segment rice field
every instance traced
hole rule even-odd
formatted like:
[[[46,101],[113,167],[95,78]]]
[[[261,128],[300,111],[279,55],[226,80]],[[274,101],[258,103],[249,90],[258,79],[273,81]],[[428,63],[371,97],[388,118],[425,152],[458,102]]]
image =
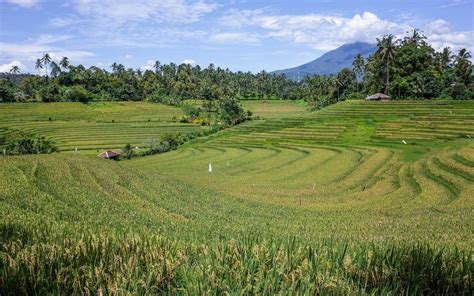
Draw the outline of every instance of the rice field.
[[[261,118],[188,143],[173,152],[117,162],[103,160],[91,155],[63,153],[81,141],[90,151],[130,137],[140,142],[139,132],[125,127],[115,136],[92,138],[109,130],[110,119],[127,124],[172,125],[172,118],[179,110],[165,106],[150,107],[142,103],[91,107],[69,104],[54,109],[55,126],[32,106],[17,104],[0,106],[0,127],[29,128],[59,142],[63,150],[59,154],[0,157],[0,208],[3,214],[0,227],[0,294],[91,294],[101,291],[105,294],[364,294],[437,294],[472,295],[474,266],[474,141],[474,103],[447,101],[406,101],[378,102],[346,101],[316,112],[308,112],[300,102],[251,102],[243,102]],[[85,124],[74,134],[73,124],[82,120]]]
[[[177,132],[184,133],[208,128],[190,124],[180,123],[175,120],[184,113],[180,108],[158,104],[142,102],[104,102],[91,104],[71,103],[61,103],[39,104],[32,103],[18,104],[6,104],[0,107],[0,136],[4,135],[8,139],[8,135],[25,134],[31,134],[44,136],[55,142],[61,152],[76,152],[76,148],[80,154],[97,154],[100,150],[111,149],[119,149],[129,142],[134,147],[140,147],[144,145],[145,141],[152,138],[157,139],[163,134]]]

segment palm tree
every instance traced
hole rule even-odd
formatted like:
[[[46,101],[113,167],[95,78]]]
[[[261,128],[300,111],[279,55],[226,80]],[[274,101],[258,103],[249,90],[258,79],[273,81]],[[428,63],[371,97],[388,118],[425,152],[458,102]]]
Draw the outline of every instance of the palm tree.
[[[377,39],[377,43],[378,49],[376,53],[386,65],[386,81],[385,92],[388,96],[389,89],[390,79],[390,64],[393,60],[395,55],[396,43],[395,36],[391,34],[386,35],[381,39]]]
[[[67,70],[69,68],[70,64],[70,63],[67,57],[63,57],[59,63],[60,66],[65,70]]]
[[[112,72],[114,72],[114,74],[117,70],[118,65],[115,61],[111,66]]]
[[[18,66],[17,65],[13,65],[10,70],[10,73],[13,74],[19,74],[20,72],[20,70]]]
[[[47,53],[46,52],[41,60],[45,66],[46,74],[47,77],[49,73],[48,72],[48,66],[51,62],[51,58],[49,54]]]
[[[435,65],[439,72],[441,72],[451,67],[452,66],[452,62],[455,56],[453,56],[451,51],[449,47],[445,47],[441,52],[437,53],[436,52],[435,61]]]
[[[35,66],[38,71],[38,74],[41,75],[40,70],[41,69],[43,68],[43,64],[41,59],[37,59],[36,62]]]
[[[472,62],[469,60],[471,59],[471,55],[469,51],[468,51],[464,48],[462,48],[458,53],[458,54],[455,58],[454,68],[454,72],[459,82],[463,83],[467,86],[472,80]]]
[[[358,54],[355,58],[352,64],[354,69],[354,72],[356,75],[357,92],[359,92],[359,84],[358,80],[362,75],[364,70],[365,64],[365,60],[361,54]]]
[[[157,73],[161,72],[161,63],[159,61],[155,61],[154,67],[155,69],[155,73],[159,74]]]
[[[61,72],[61,70],[59,66],[56,62],[52,61],[50,65],[51,65],[51,74],[53,77],[57,77]]]
[[[427,38],[422,34],[421,35],[420,30],[415,28],[415,29],[412,30],[411,36],[407,37],[408,42],[409,42],[416,46],[417,47],[422,44],[422,41]]]

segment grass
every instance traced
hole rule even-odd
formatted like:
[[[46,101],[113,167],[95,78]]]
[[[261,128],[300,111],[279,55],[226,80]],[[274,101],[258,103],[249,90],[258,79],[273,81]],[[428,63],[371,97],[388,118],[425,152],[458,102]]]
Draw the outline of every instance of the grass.
[[[0,158],[0,208],[3,214],[0,225],[0,294],[91,294],[101,290],[105,293],[132,294],[444,294],[470,295],[474,291],[472,254],[474,221],[473,141],[461,136],[471,131],[474,121],[474,102],[435,101],[377,102],[347,101],[313,113],[307,111],[297,102],[244,102],[264,119],[255,120],[191,142],[170,153],[117,162],[102,160],[95,156],[69,153],[5,157]],[[35,121],[47,125],[41,118],[52,105],[13,104],[0,106],[0,114],[24,114],[25,121],[0,120],[0,125],[22,132],[33,129],[58,140],[82,142],[87,147],[139,138],[131,127],[109,137],[89,136],[108,133],[111,118],[125,121],[125,116],[105,115],[103,122],[92,118],[107,111],[128,114],[134,124],[147,125],[142,119],[156,113],[150,124],[169,124],[169,107],[140,103],[128,103],[126,107],[110,103],[103,105],[57,105],[58,126],[34,127]],[[69,126],[81,121],[80,112],[92,123],[68,135]],[[209,162],[214,172],[207,172]]]

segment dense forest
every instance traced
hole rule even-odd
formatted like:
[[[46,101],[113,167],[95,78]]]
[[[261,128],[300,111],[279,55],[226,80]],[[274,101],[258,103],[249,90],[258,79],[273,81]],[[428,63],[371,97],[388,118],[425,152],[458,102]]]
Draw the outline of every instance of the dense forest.
[[[391,35],[387,35],[377,41],[378,51],[367,59],[359,55],[355,57],[352,69],[345,68],[336,76],[312,76],[298,82],[287,79],[282,75],[271,74],[264,71],[254,74],[247,72],[235,72],[211,65],[206,68],[184,64],[162,64],[157,60],[153,70],[135,70],[116,63],[112,64],[110,71],[93,66],[87,69],[82,65],[72,65],[67,57],[57,62],[52,60],[48,53],[36,61],[37,75],[22,75],[19,79],[19,69],[15,66],[10,70],[10,75],[4,74],[0,81],[0,102],[15,102],[36,101],[40,102],[73,101],[85,102],[107,100],[151,101],[174,105],[180,105],[184,100],[193,99],[205,100],[209,109],[230,99],[237,101],[243,99],[305,99],[316,109],[348,98],[363,98],[367,95],[377,92],[384,92],[396,99],[417,98],[435,98],[470,99],[474,98],[472,87],[473,82],[471,55],[465,48],[453,53],[448,47],[438,52],[426,41],[426,37],[416,29],[410,35],[400,40]]]

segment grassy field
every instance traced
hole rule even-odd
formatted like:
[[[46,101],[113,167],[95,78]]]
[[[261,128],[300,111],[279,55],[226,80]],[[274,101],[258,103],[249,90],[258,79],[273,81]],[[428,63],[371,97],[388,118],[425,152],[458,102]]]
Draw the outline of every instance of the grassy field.
[[[0,227],[0,294],[21,294],[33,290],[39,293],[94,293],[100,289],[106,293],[127,294],[224,294],[414,294],[429,293],[470,295],[474,290],[473,271],[474,217],[474,141],[474,102],[432,101],[373,102],[347,101],[316,112],[308,112],[301,102],[264,102],[250,101],[243,104],[261,118],[188,143],[173,152],[118,162],[106,161],[93,156],[64,153],[0,158],[0,208],[3,214]],[[42,105],[13,104],[0,106],[0,128],[33,130],[67,146],[76,139],[91,150],[131,137],[140,140],[131,129],[121,129],[111,137],[92,137],[110,132],[109,125],[122,123],[165,124],[180,113],[176,108],[141,103],[109,104],[87,106],[70,104]],[[76,136],[66,132],[68,123],[79,127]],[[89,121],[97,128],[76,124]],[[212,173],[207,172],[209,162],[213,167]]]

